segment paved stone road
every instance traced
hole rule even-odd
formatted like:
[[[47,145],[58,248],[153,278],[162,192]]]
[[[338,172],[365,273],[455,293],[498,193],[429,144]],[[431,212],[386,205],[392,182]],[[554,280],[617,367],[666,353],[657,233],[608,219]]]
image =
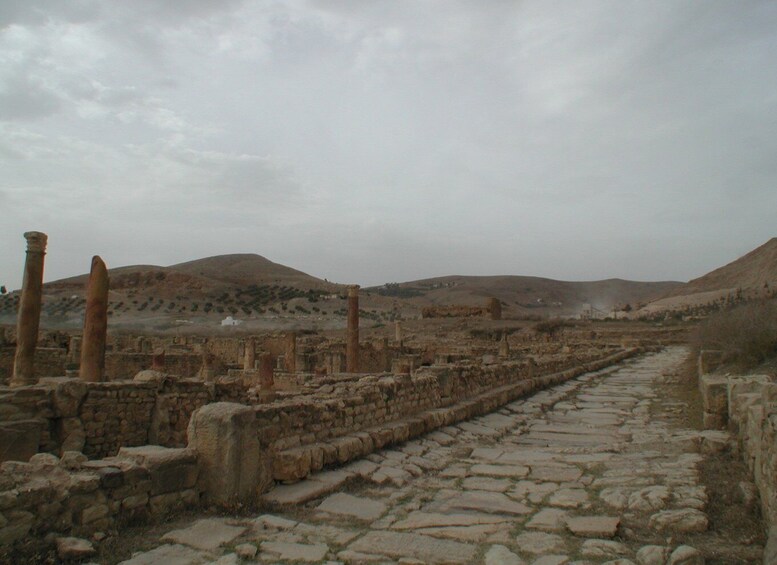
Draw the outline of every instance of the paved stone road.
[[[558,565],[567,563],[652,564],[703,564],[699,551],[682,543],[685,535],[707,529],[706,491],[699,483],[700,442],[726,442],[725,434],[679,429],[676,424],[679,405],[657,395],[656,388],[663,375],[676,369],[688,352],[682,348],[671,348],[601,372],[589,374],[525,400],[515,402],[492,414],[441,430],[347,466],[343,471],[364,477],[332,494],[250,519],[205,518],[163,536],[158,547],[126,561],[132,565],[156,563],[336,562],[343,563],[461,563]],[[307,487],[302,483],[287,491],[302,493]]]

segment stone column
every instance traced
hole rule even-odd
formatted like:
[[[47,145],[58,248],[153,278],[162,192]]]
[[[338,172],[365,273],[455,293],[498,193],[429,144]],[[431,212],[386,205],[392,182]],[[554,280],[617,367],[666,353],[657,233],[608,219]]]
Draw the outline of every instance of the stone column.
[[[501,320],[502,316],[502,312],[501,301],[497,298],[493,297],[489,299],[487,307],[489,314],[491,320]]]
[[[105,350],[107,331],[107,317],[109,282],[106,265],[99,256],[93,256],[87,288],[83,338],[81,350],[80,379],[89,382],[101,382],[104,378]]]
[[[200,379],[206,382],[213,382],[215,379],[215,371],[212,366],[215,359],[215,355],[207,351],[202,351],[202,366],[200,370]]]
[[[399,320],[395,320],[395,342],[399,345],[402,341],[402,335],[401,324]]]
[[[244,371],[249,371],[254,369],[255,363],[255,339],[248,339],[245,344],[245,349],[243,367]]]
[[[499,357],[503,359],[509,358],[510,352],[509,343],[507,337],[507,333],[503,331],[499,346]]]
[[[265,352],[259,355],[259,372],[260,388],[263,390],[272,390],[274,386],[274,374],[273,359],[270,353]]]
[[[12,378],[10,382],[10,386],[21,386],[33,384],[37,382],[34,372],[34,357],[37,344],[42,298],[42,286],[45,250],[47,242],[47,235],[40,232],[27,232],[23,235],[27,241],[26,257],[24,270],[22,292],[17,321],[17,341]]]
[[[286,334],[285,345],[285,352],[284,356],[286,368],[285,368],[288,373],[296,373],[296,339],[297,337],[295,332],[291,332]]]
[[[349,285],[348,288],[347,334],[346,349],[346,372],[351,373],[355,373],[359,372],[359,285]]]

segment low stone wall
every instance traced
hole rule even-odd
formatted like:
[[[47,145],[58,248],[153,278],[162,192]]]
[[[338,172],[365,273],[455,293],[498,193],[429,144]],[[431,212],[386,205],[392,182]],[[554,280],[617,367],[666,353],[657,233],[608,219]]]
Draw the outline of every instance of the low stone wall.
[[[112,381],[131,379],[140,371],[150,369],[152,365],[152,353],[116,352],[107,352],[105,359],[105,375]],[[196,378],[202,366],[202,354],[188,353],[169,353],[165,354],[165,371],[183,378]],[[218,370],[222,367],[213,367]]]
[[[53,417],[66,414],[79,420],[87,409],[95,422],[113,422],[101,425],[103,430],[118,425],[119,433],[130,433],[123,422],[131,415],[116,408],[122,404],[144,406],[131,416],[153,422],[161,394],[181,394],[172,404],[191,400],[193,391],[208,390],[211,401],[196,411],[188,421],[188,448],[168,448],[152,445],[119,448],[117,456],[89,461],[80,453],[66,451],[61,460],[52,454],[38,453],[27,463],[8,461],[0,465],[0,546],[32,535],[42,536],[49,532],[86,536],[105,529],[161,516],[175,510],[202,504],[251,504],[277,480],[296,480],[326,465],[335,465],[449,424],[495,410],[517,398],[620,361],[639,352],[635,349],[600,357],[559,372],[540,374],[530,365],[454,368],[431,368],[415,377],[365,377],[354,383],[345,383],[339,398],[324,399],[311,394],[305,401],[251,406],[218,401],[236,393],[234,387],[181,382],[88,384],[70,380],[48,388],[32,386],[12,393],[25,396],[26,406],[42,408]],[[107,402],[115,413],[98,417],[102,402]],[[296,436],[301,446],[280,450]],[[133,431],[140,440],[143,425]]]
[[[37,374],[50,375],[65,375],[66,366],[68,362],[68,353],[66,349],[60,348],[54,348],[38,347],[35,351],[35,356],[34,363]],[[15,353],[15,347],[2,347],[0,350],[0,385],[7,385],[11,378],[13,371],[13,365]]]
[[[429,367],[411,376],[364,377],[358,381],[340,385],[330,394],[321,393],[255,407],[259,439],[264,450],[273,454],[273,479],[287,482],[301,479],[327,465],[345,462],[391,443],[400,442],[445,425],[485,413],[524,395],[617,362],[639,351],[634,349],[592,359],[561,371],[555,371],[528,363],[511,363],[491,366],[443,367]],[[551,362],[548,366],[556,368],[556,362]]]
[[[154,446],[122,448],[116,457],[87,462],[85,455],[75,452],[66,452],[61,459],[49,454],[37,454],[28,462],[7,461],[0,466],[0,545],[10,544],[31,534],[41,535],[53,531],[60,533],[86,536],[118,526],[163,517],[169,513],[198,505],[201,499],[197,484],[199,470],[196,451],[189,449],[171,449]]]
[[[749,470],[760,496],[761,510],[766,528],[769,532],[769,542],[765,552],[764,563],[777,563],[777,382],[770,375],[724,375],[706,374],[701,371],[710,368],[709,360],[712,356],[703,353],[699,360],[699,386],[704,408],[704,428],[723,429],[727,428],[735,435],[739,451]]]
[[[209,403],[221,401],[248,403],[252,401],[248,388],[239,383],[217,384],[199,381],[164,378],[149,382],[126,381],[99,383],[86,383],[76,379],[44,379],[37,386],[0,389],[0,461],[29,459],[34,453],[45,452],[59,455],[65,451],[80,451],[92,458],[115,455],[122,446],[138,446],[150,443],[171,447],[180,447],[186,445],[186,430],[191,414],[198,408]]]

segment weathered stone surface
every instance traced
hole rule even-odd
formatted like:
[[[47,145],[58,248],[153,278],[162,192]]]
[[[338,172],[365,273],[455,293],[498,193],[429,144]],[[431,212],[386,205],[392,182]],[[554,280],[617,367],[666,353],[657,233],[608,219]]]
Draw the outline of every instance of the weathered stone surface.
[[[625,544],[609,540],[595,539],[588,539],[583,544],[580,551],[580,555],[587,557],[610,558],[617,558],[630,552]]]
[[[620,520],[618,517],[600,516],[584,516],[578,517],[567,518],[566,526],[574,535],[584,537],[611,538],[615,536]]]
[[[636,556],[636,560],[639,565],[664,565],[670,552],[668,547],[654,545],[648,545],[638,549]]]
[[[354,475],[341,471],[332,471],[330,472],[320,473],[296,484],[277,486],[260,498],[267,503],[284,505],[289,504],[300,504],[314,499],[337,490],[347,480]]]
[[[118,458],[133,461],[148,469],[152,485],[151,490],[152,495],[177,492],[194,487],[197,481],[198,472],[197,455],[195,450],[188,448],[167,448],[159,446],[149,445],[138,447],[122,447],[119,451]]]
[[[555,532],[560,532],[565,529],[568,513],[564,510],[553,508],[544,508],[538,512],[527,522],[526,527],[532,529]]]
[[[486,553],[484,560],[485,565],[524,565],[525,563],[520,557],[503,545],[492,545]]]
[[[58,557],[63,560],[78,560],[86,558],[96,554],[96,550],[91,542],[82,538],[68,537],[61,537],[56,539],[57,553]]]
[[[473,510],[485,513],[490,513],[519,515],[523,515],[531,513],[532,509],[521,503],[512,500],[502,493],[483,491],[472,491],[470,492],[464,492],[443,502],[440,509],[444,512],[456,509]]]
[[[392,557],[413,557],[431,563],[444,563],[461,564],[471,563],[476,553],[477,546],[452,541],[436,539],[426,536],[400,532],[375,531],[367,533],[347,548],[352,551],[367,553],[375,553]]]
[[[329,513],[350,516],[360,520],[371,521],[375,520],[385,513],[386,509],[386,505],[382,502],[362,497],[358,497],[343,493],[337,493],[326,498],[317,508],[318,509]]]
[[[502,465],[478,464],[471,467],[472,474],[498,477],[521,478],[528,476],[529,472],[529,468],[524,466],[516,465]]]
[[[562,537],[558,535],[539,532],[523,532],[516,537],[516,544],[520,551],[532,554],[541,554],[560,553],[564,551],[565,547],[565,543]]]
[[[300,561],[304,562],[317,563],[322,561],[326,555],[329,549],[327,545],[323,544],[307,544],[290,542],[274,541],[266,541],[261,543],[261,550],[275,555],[280,559],[291,561]]]
[[[220,402],[209,404],[195,411],[190,420],[188,431],[189,447],[198,450],[200,471],[199,485],[203,492],[206,501],[216,504],[231,505],[236,503],[251,504],[256,502],[258,494],[270,484],[269,459],[263,456],[258,439],[255,412],[251,407],[237,404]]]
[[[395,522],[392,526],[393,529],[410,530],[434,527],[463,526],[504,523],[512,520],[512,518],[490,514],[470,513],[448,514],[421,512],[423,511],[413,511],[405,519]]]
[[[120,562],[119,565],[198,565],[207,563],[213,560],[211,555],[182,545],[175,545],[165,544],[150,551],[134,554],[132,558],[128,560]]]
[[[667,565],[704,565],[705,560],[700,551],[688,545],[683,545],[676,548],[671,554],[667,563]]]
[[[27,461],[38,452],[42,432],[44,425],[43,421],[35,419],[28,419],[6,422],[0,422],[0,445],[2,445],[2,450],[0,450],[0,462],[5,461]]]
[[[578,508],[587,504],[589,499],[588,494],[585,489],[577,488],[566,488],[564,489],[560,489],[551,494],[548,500],[548,503],[553,506],[564,508]]]
[[[702,532],[707,530],[708,524],[708,519],[705,513],[698,510],[687,508],[689,509],[669,510],[661,511],[651,516],[649,522],[650,527],[660,532],[666,531],[676,533]]]
[[[226,524],[223,520],[215,519],[204,519],[196,521],[191,527],[171,531],[161,537],[161,541],[171,542],[175,544],[183,544],[198,549],[206,551],[212,551],[225,544],[229,543],[243,533],[247,529],[244,527],[233,526]]]

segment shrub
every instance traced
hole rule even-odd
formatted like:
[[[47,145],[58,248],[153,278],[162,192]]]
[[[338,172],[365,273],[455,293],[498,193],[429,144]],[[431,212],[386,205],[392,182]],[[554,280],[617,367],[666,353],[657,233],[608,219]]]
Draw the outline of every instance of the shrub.
[[[695,342],[697,346],[703,349],[721,350],[722,362],[743,370],[754,368],[777,355],[777,302],[773,301],[766,302],[753,302],[714,314],[702,323],[697,330]]]

